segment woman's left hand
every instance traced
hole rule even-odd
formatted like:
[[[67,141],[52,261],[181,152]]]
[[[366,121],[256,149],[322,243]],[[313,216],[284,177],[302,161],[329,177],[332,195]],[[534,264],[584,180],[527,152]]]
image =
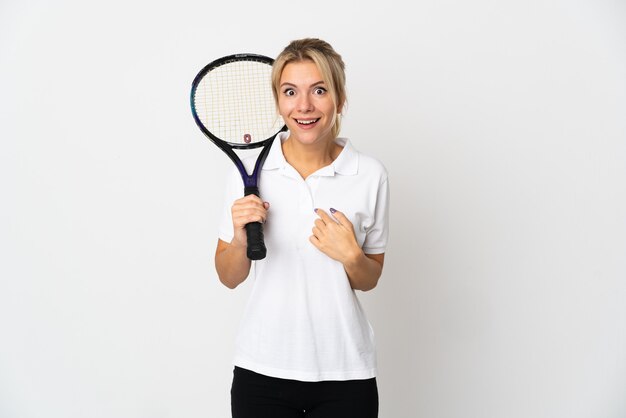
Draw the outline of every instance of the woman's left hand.
[[[312,244],[326,255],[344,264],[354,259],[360,255],[362,251],[357,242],[354,231],[353,225],[347,217],[341,212],[331,208],[332,216],[321,209],[316,209],[315,211],[319,218],[315,220],[315,224],[312,230],[313,235],[309,239]]]

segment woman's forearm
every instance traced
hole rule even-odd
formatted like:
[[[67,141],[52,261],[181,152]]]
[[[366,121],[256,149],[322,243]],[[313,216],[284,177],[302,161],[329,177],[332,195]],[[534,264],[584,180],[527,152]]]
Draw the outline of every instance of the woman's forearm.
[[[218,240],[215,256],[215,264],[219,279],[224,285],[231,289],[235,288],[245,280],[250,272],[251,262],[248,258],[246,252],[246,246],[237,245]]]
[[[362,252],[344,263],[344,268],[347,274],[351,287],[356,290],[367,291],[375,288],[381,275],[384,261],[384,254],[365,254]]]

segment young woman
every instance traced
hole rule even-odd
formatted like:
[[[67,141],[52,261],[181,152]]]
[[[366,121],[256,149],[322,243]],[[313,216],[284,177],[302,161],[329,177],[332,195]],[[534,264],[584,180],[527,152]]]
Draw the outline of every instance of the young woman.
[[[341,113],[346,101],[344,62],[325,41],[307,38],[291,42],[276,59],[273,67],[272,84],[278,110],[289,129],[276,138],[265,162],[260,178],[261,199],[253,195],[242,198],[241,178],[234,169],[231,174],[215,258],[217,272],[222,283],[233,289],[249,277],[254,283],[236,342],[235,367],[231,393],[233,418],[332,417],[378,417],[378,401],[374,336],[356,295],[356,290],[368,291],[375,287],[382,272],[387,236],[388,186],[386,170],[380,162],[356,151],[347,139],[338,137]],[[247,258],[245,225],[250,222],[264,222],[267,258],[256,262],[251,275],[251,261]]]

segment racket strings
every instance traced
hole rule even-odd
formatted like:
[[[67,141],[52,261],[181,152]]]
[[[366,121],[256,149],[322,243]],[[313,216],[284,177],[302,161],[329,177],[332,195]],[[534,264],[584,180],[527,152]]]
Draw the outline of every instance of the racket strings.
[[[227,142],[238,144],[248,144],[262,141],[276,134],[284,124],[276,110],[271,88],[271,66],[265,63],[253,61],[234,61],[216,68],[208,72],[198,84],[195,94],[195,100],[196,113],[201,121],[209,131],[219,138]]]

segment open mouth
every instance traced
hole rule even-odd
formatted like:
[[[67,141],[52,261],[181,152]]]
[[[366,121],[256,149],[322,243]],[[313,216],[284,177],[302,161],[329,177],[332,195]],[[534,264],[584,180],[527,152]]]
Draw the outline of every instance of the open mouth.
[[[310,125],[316,123],[321,118],[316,118],[318,119],[305,119],[307,120],[301,119],[296,119],[296,122],[300,125]]]

